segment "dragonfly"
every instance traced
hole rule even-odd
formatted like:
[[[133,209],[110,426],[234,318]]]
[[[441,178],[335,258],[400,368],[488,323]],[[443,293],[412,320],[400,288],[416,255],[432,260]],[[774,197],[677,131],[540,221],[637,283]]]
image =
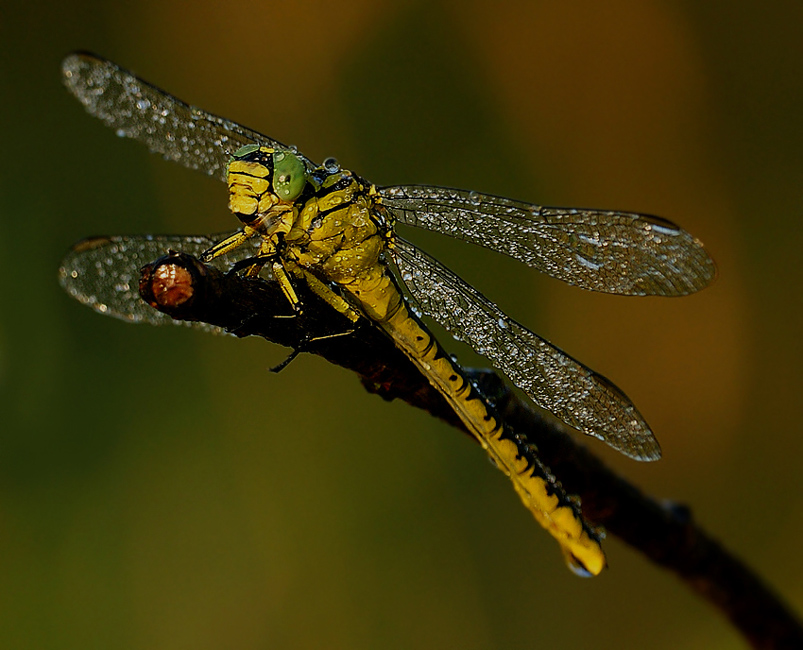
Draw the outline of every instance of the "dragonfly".
[[[632,402],[614,384],[514,320],[448,268],[397,234],[396,224],[431,230],[505,254],[557,279],[587,290],[625,295],[683,296],[704,288],[714,279],[717,268],[700,241],[672,222],[650,215],[616,211],[548,207],[472,191],[422,185],[377,186],[328,159],[319,166],[293,147],[228,120],[191,106],[102,57],[80,52],[69,55],[62,64],[63,82],[88,111],[124,137],[137,139],[155,153],[227,183],[229,208],[240,221],[238,230],[218,236],[109,236],[80,242],[67,254],[60,269],[61,284],[73,297],[103,313],[136,322],[178,323],[144,303],[135,291],[139,267],[170,250],[186,251],[205,262],[256,280],[263,273],[273,275],[294,314],[304,310],[295,288],[302,282],[336,311],[356,323],[364,318],[384,332],[445,399],[496,466],[508,476],[525,507],[558,542],[570,568],[580,575],[598,575],[606,565],[601,532],[584,519],[577,497],[570,497],[521,436],[511,431],[422,321],[427,316],[487,359],[537,404],[576,430],[600,440],[629,457],[641,461],[658,460],[662,451],[653,433]]]

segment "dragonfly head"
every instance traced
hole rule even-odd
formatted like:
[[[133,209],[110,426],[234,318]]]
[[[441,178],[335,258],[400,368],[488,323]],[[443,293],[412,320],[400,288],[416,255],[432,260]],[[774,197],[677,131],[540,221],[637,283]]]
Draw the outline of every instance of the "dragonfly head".
[[[302,193],[307,182],[307,170],[301,159],[290,151],[250,144],[242,147],[233,154],[227,169],[227,181],[229,189],[229,207],[241,221],[259,231],[264,232],[276,221],[278,216],[293,211],[294,204]]]

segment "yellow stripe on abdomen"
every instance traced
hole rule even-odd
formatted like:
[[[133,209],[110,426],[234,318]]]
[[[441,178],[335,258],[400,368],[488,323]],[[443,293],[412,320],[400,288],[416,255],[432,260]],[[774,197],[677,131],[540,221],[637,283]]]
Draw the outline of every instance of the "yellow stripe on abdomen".
[[[481,444],[492,460],[511,480],[522,501],[541,525],[558,541],[571,568],[582,575],[598,575],[606,565],[605,556],[599,542],[599,534],[588,525],[582,516],[577,503],[568,497],[561,486],[535,455],[535,448],[522,437],[510,431],[495,414],[464,373],[451,359],[421,322],[410,313],[400,295],[390,296],[386,286],[380,296],[370,291],[361,291],[359,297],[366,311],[374,316],[384,312],[385,318],[373,318],[445,398],[469,430]]]

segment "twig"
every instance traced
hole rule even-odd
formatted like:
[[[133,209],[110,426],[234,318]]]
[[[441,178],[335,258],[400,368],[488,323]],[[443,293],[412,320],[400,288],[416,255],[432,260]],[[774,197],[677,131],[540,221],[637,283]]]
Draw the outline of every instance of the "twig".
[[[537,445],[541,459],[550,467],[569,493],[580,496],[584,516],[595,525],[601,526],[661,566],[677,574],[690,588],[722,611],[755,649],[803,648],[803,627],[785,605],[753,572],[695,524],[689,507],[652,499],[609,469],[582,445],[574,441],[561,424],[536,412],[490,370],[471,371],[479,388],[493,403],[508,425]],[[205,322],[220,327],[240,337],[256,335],[296,350],[315,353],[358,374],[366,388],[388,400],[401,399],[465,431],[462,424],[440,395],[381,331],[366,321],[351,324],[303,286],[296,288],[304,306],[302,315],[292,315],[287,302],[276,283],[224,273],[186,254],[174,253],[143,268],[139,291],[146,302],[176,319]]]

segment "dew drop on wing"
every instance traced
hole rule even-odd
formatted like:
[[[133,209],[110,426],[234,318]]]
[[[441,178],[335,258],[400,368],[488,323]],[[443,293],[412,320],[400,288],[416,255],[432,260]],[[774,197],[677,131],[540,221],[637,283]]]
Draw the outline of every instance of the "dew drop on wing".
[[[589,269],[594,271],[599,270],[603,264],[594,262],[578,254],[575,254],[575,259],[583,266]]]
[[[645,228],[655,232],[663,234],[667,236],[674,236],[678,235],[678,229],[674,227],[664,225],[653,222],[653,223],[647,225]]]

